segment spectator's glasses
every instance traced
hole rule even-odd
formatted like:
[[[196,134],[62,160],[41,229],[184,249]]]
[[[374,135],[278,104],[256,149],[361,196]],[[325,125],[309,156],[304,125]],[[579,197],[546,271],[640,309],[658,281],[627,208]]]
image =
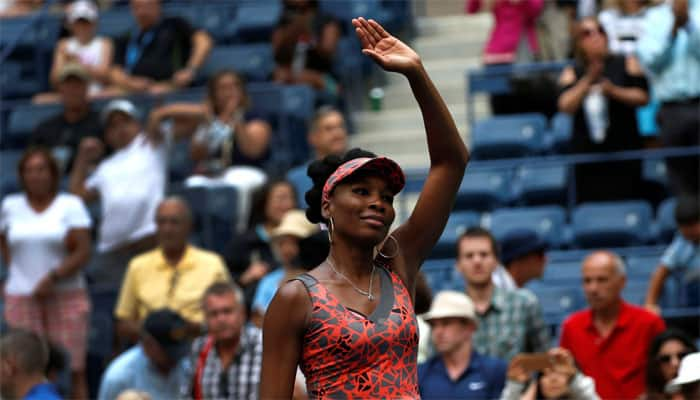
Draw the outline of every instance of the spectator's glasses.
[[[675,358],[679,360],[679,361],[683,359],[686,355],[690,354],[690,352],[680,352],[682,353],[670,354],[660,355],[657,357],[657,361],[663,364],[669,363],[672,359],[673,358]]]
[[[605,30],[601,27],[603,26],[598,26],[597,28],[593,29],[589,28],[581,29],[581,30],[579,35],[580,39],[585,39],[590,37],[596,34],[605,35]]]

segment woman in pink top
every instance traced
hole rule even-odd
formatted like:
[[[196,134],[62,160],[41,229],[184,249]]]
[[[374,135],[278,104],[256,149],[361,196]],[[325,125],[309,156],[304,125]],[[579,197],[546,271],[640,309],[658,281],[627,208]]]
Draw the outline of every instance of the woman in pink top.
[[[523,40],[532,55],[536,55],[540,52],[536,34],[536,22],[544,4],[544,0],[467,0],[466,7],[467,13],[475,13],[481,11],[491,11],[494,18],[494,25],[484,51],[484,64],[493,64],[514,63],[518,57],[518,48]]]

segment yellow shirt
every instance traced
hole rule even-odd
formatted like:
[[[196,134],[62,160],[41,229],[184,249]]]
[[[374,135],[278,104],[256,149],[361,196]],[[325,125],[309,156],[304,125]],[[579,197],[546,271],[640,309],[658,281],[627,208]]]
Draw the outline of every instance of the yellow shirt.
[[[202,323],[204,318],[201,303],[203,293],[210,285],[218,281],[229,281],[230,277],[220,256],[212,252],[206,251],[192,246],[188,246],[183,257],[175,267],[169,265],[164,257],[160,247],[133,258],[129,264],[121,289],[115,312],[116,318],[142,322],[149,312],[162,308],[168,308],[179,313],[182,317],[191,322]]]

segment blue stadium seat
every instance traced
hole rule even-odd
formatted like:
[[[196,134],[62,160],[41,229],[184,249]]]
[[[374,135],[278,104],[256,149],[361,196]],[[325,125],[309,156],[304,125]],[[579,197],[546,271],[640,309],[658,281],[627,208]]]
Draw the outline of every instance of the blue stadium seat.
[[[454,269],[454,259],[436,259],[432,260],[426,260],[423,264],[420,271],[422,272],[426,279],[426,281],[432,292],[433,297],[438,292],[442,290],[448,290],[450,287],[451,270]]]
[[[341,21],[348,21],[359,16],[363,16],[368,19],[371,18],[376,20],[381,23],[386,21],[390,17],[389,12],[383,9],[379,0],[358,0],[348,1],[326,0],[320,0],[319,6],[320,11],[331,15],[337,18]]]
[[[572,135],[572,126],[573,124],[571,115],[564,113],[557,113],[550,119],[550,129],[546,133],[546,139],[545,137],[546,146],[549,150],[555,153],[563,153],[570,149],[569,148]]]
[[[579,286],[562,287],[528,286],[536,296],[542,309],[543,316],[547,324],[552,325],[559,325],[568,315],[585,307],[584,299]]]
[[[667,243],[671,241],[676,232],[675,210],[676,198],[669,198],[662,202],[658,207],[656,220],[659,233],[659,239],[663,242]]]
[[[530,113],[504,116],[496,116],[477,122],[472,131],[472,144],[471,151],[474,159],[484,159],[517,157],[540,154],[544,149],[544,131],[546,127],[546,118],[543,114]]]
[[[642,172],[643,178],[647,181],[653,182],[662,187],[668,187],[668,181],[666,165],[664,159],[644,159],[642,162]]]
[[[18,163],[23,153],[21,150],[4,150],[0,152],[0,198],[10,193],[16,192],[20,190],[17,173],[17,169]]]
[[[60,113],[62,109],[62,105],[56,104],[39,105],[31,104],[23,104],[15,107],[10,114],[7,132],[3,136],[2,140],[4,148],[18,148],[26,146],[32,133],[37,126],[46,119]]]
[[[456,242],[458,238],[467,228],[479,226],[480,220],[480,215],[477,213],[469,211],[456,211],[451,213],[441,236],[432,251],[431,258],[442,257],[455,257],[456,253]]]
[[[264,2],[254,1],[242,1],[238,6],[235,18],[236,34],[237,38],[245,42],[269,42],[271,35],[279,20],[282,14],[282,3],[278,0],[271,1],[269,0]]]
[[[487,211],[497,207],[503,206],[510,202],[511,198],[511,182],[512,174],[510,170],[506,169],[480,170],[475,171],[467,169],[466,173],[460,186],[456,198],[455,209],[466,209],[482,211]]]
[[[233,235],[238,218],[238,212],[239,197],[238,192],[235,188],[228,186],[209,188],[207,199],[207,204],[208,216],[211,221],[211,230],[212,230],[210,247],[221,254],[224,252]]]
[[[178,16],[188,21],[193,27],[207,31],[213,38],[216,43],[223,43],[230,42],[236,34],[236,25],[234,20],[236,8],[236,4],[232,2],[192,2],[188,3],[176,2],[163,4],[163,13],[167,16]]]
[[[203,102],[207,95],[207,89],[204,85],[199,87],[196,87],[184,89],[176,91],[166,94],[162,100],[164,104],[174,103],[178,102],[197,103]]]
[[[491,214],[488,226],[497,240],[501,240],[508,231],[515,229],[531,229],[536,231],[544,241],[545,240],[550,248],[558,248],[568,245],[568,235],[566,231],[566,214],[564,208],[557,206],[541,206],[539,207],[502,209],[497,209]]]
[[[26,79],[23,75],[23,64],[19,62],[5,61],[0,66],[0,95],[2,98],[11,99],[25,98],[30,97],[40,91],[40,83],[34,79]]]
[[[213,48],[206,61],[199,72],[200,76],[198,80],[204,79],[208,79],[218,72],[225,69],[232,69],[245,77],[250,81],[266,81],[270,76],[274,68],[274,63],[272,49],[271,45],[266,44],[244,44],[225,46],[218,46]]]
[[[549,204],[556,204],[565,205],[568,195],[568,168],[565,164],[557,165],[528,165],[526,164],[516,170],[515,177],[513,184],[514,190],[514,196],[518,201],[528,205]]]
[[[656,255],[634,255],[626,258],[627,276],[642,279],[648,280],[656,269],[660,262],[661,254]]]
[[[106,36],[113,38],[119,38],[134,30],[136,24],[128,8],[119,8],[105,11],[100,14],[97,29],[97,35]]]
[[[190,138],[182,138],[173,142],[169,149],[168,162],[168,176],[169,182],[181,182],[191,175],[194,168],[193,162],[191,158]]]
[[[563,284],[561,285],[572,286],[581,285],[581,261],[575,261],[549,261],[545,267],[544,273],[541,279],[543,283],[550,285]]]
[[[652,213],[651,206],[643,201],[622,201],[615,202],[584,203],[574,210],[572,220],[572,227],[575,244],[582,248],[605,247],[616,247],[644,245],[651,241],[650,232],[650,227],[652,220]]]
[[[55,46],[58,36],[61,22],[57,17],[45,14],[43,15],[33,14],[29,16],[15,17],[2,19],[0,26],[0,48],[16,43],[18,48],[33,49],[37,47],[44,49],[51,49]]]
[[[644,279],[632,277],[628,277],[627,281],[624,288],[622,292],[622,296],[625,301],[634,304],[639,305],[643,305],[645,300],[649,282],[648,279]]]
[[[205,187],[182,187],[175,191],[174,194],[183,197],[188,204],[192,212],[193,219],[192,234],[201,237],[205,246],[211,242],[210,233],[210,222],[207,216],[207,199],[208,189]]]

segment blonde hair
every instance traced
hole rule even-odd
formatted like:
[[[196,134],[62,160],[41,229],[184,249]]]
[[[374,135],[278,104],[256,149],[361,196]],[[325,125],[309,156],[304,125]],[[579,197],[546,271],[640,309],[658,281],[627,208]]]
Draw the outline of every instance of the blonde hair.
[[[147,393],[142,391],[138,391],[133,389],[127,389],[119,394],[116,398],[116,400],[151,400],[151,396]]]

